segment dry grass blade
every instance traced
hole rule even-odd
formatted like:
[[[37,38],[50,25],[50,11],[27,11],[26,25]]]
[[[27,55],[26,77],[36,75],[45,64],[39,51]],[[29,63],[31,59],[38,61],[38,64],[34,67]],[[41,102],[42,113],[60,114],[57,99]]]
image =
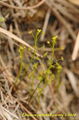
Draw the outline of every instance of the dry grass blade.
[[[18,119],[18,117],[13,113],[9,111],[1,105],[0,106],[0,115],[6,120],[6,119],[9,120],[13,120],[13,118]]]
[[[23,7],[18,7],[11,5],[8,4],[4,2],[0,1],[0,4],[7,7],[14,9],[23,10],[27,10],[34,9],[42,5],[45,1],[46,0],[43,0],[41,1],[37,4],[33,6],[28,6],[27,8]]]
[[[54,3],[55,2],[50,0],[50,3],[48,0],[44,2],[46,3],[46,4],[51,10],[61,23],[62,25],[63,23],[63,25],[67,30],[71,36],[73,40],[76,38],[76,37],[72,28],[71,27],[71,26],[64,18],[53,5]]]
[[[66,69],[65,71],[68,77],[72,87],[77,97],[79,97],[78,89],[77,84],[77,80],[75,76],[74,75],[70,70]]]
[[[28,115],[32,114],[22,103],[18,101],[18,102],[22,108],[26,111],[26,113],[30,114]],[[39,119],[35,118],[35,116],[30,116],[34,119],[32,120],[37,120]]]
[[[41,36],[41,41],[43,41],[45,36],[48,24],[51,12],[51,10],[49,8],[48,11],[47,11],[44,23],[43,28],[43,34]]]
[[[12,74],[7,70],[9,69],[6,69],[6,66],[1,56],[0,57],[0,61],[2,65],[5,70],[4,72],[3,70],[3,73],[6,79],[7,78],[9,81],[11,85],[13,82],[13,78]]]
[[[79,22],[78,19],[75,18],[72,14],[73,13],[70,13],[66,7],[64,7],[60,4],[53,3],[53,5],[59,12],[60,13],[64,16],[73,21],[78,23]]]
[[[15,40],[20,43],[26,46],[32,50],[34,52],[35,52],[36,55],[42,57],[42,56],[38,54],[34,48],[25,42],[23,40],[12,33],[0,27],[0,32]]]
[[[79,48],[79,32],[75,43],[74,49],[72,55],[72,60],[76,60]]]
[[[79,13],[79,12],[78,8],[74,6],[74,5],[69,2],[67,1],[69,0],[57,0],[57,2],[59,2],[67,8],[72,9],[70,10],[77,12],[75,13]]]
[[[69,0],[70,2],[76,5],[79,5],[79,0]]]

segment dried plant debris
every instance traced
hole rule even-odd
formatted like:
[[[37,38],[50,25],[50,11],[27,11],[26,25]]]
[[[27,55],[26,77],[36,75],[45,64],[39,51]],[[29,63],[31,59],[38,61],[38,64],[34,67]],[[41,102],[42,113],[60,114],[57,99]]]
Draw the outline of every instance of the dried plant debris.
[[[74,0],[76,1],[72,0],[69,0],[70,2],[76,5],[79,5],[79,0]]]
[[[79,120],[79,91],[78,93],[79,87],[79,0],[0,0],[0,120]],[[63,59],[64,56],[64,61]]]

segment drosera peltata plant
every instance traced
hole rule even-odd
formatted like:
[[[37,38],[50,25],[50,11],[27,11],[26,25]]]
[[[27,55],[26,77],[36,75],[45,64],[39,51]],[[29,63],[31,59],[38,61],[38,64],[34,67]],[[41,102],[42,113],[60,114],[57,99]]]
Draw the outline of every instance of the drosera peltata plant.
[[[35,42],[34,47],[36,48],[39,46],[37,45],[40,35],[42,32],[42,30],[41,29],[37,29],[35,35],[34,34],[31,30],[29,33],[30,34],[31,34],[34,40],[34,44]]]
[[[22,70],[24,66],[23,57],[24,59],[24,53],[25,47],[21,46],[20,45],[18,52],[19,50],[20,61],[20,65],[18,74],[15,81],[15,85],[18,85],[20,81],[20,77],[22,72]]]
[[[62,66],[60,65],[59,60],[63,60],[63,58],[59,59],[56,59],[55,52],[55,46],[57,42],[57,36],[56,36],[52,37],[52,38],[50,46],[52,50],[52,51],[50,52],[50,57],[48,52],[46,52],[44,53],[43,58],[41,58],[37,56],[33,53],[32,55],[31,53],[30,59],[29,64],[28,64],[23,61],[23,59],[26,59],[27,62],[27,58],[23,58],[25,57],[24,55],[25,51],[25,47],[20,46],[19,50],[20,60],[20,66],[18,74],[16,78],[16,82],[15,80],[16,83],[20,83],[20,79],[21,73],[27,71],[26,76],[27,76],[29,80],[28,83],[29,81],[28,85],[30,83],[29,91],[30,95],[30,101],[32,100],[35,94],[38,96],[42,95],[43,93],[44,88],[51,84],[53,83],[51,82],[55,82],[55,86],[57,90],[58,89],[60,85],[61,81],[60,80],[60,75],[62,70]],[[36,48],[38,51],[38,41],[40,37],[41,33],[42,35],[42,31],[41,29],[38,29],[37,28],[36,33],[31,32],[33,31],[29,32],[33,37],[35,45],[34,43],[35,50]],[[30,63],[31,64],[31,68],[30,73],[28,73],[28,69],[26,67],[27,65],[29,69],[29,65]]]

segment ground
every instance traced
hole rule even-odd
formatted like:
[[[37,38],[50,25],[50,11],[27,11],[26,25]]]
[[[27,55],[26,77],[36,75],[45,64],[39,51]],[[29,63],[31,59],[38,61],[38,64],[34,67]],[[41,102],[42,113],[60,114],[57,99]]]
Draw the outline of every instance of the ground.
[[[0,0],[0,119],[3,120],[79,120],[79,91],[78,93],[79,87],[79,56],[78,51],[79,47],[78,43],[79,43],[78,35],[79,21],[79,5],[78,1],[73,2],[73,0]]]

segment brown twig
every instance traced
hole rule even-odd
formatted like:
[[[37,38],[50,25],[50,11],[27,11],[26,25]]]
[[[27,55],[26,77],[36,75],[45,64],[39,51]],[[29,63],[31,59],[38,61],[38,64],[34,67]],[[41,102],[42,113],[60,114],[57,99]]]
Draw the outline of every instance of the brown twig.
[[[75,43],[75,44],[72,55],[72,60],[76,60],[79,49],[79,32]]]

